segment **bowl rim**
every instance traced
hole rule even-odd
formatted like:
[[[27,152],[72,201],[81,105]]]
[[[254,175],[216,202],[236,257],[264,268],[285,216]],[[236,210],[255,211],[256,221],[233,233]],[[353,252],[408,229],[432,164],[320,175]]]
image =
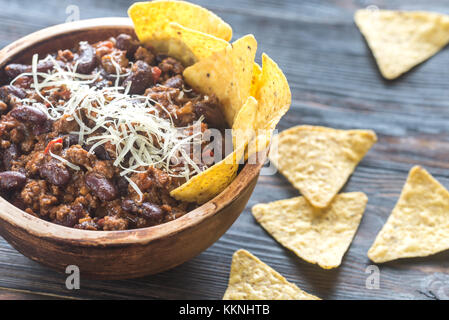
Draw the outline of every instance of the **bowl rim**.
[[[218,195],[202,205],[179,218],[159,225],[145,228],[114,231],[93,231],[70,228],[53,223],[34,216],[16,207],[0,196],[0,223],[8,223],[27,232],[35,237],[50,239],[58,242],[81,246],[119,246],[135,244],[146,244],[152,241],[170,236],[194,227],[207,219],[211,218],[238,198],[241,192],[250,184],[253,179],[258,177],[260,171],[267,158],[267,149],[258,153],[256,164],[245,163],[243,167],[229,186]],[[36,31],[17,40],[0,50],[0,69],[11,61],[13,57],[27,49],[55,37],[62,37],[77,32],[83,32],[94,29],[106,29],[129,28],[133,31],[133,24],[129,18],[119,17],[112,17],[108,18],[97,18],[70,22],[49,27]]]

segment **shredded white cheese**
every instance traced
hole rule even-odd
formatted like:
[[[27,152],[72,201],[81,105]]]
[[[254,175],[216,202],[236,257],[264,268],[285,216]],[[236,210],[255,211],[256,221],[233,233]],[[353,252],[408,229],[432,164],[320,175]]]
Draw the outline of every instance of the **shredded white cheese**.
[[[114,165],[122,169],[120,175],[125,177],[138,194],[142,197],[142,193],[134,182],[128,177],[131,173],[138,172],[140,167],[146,168],[151,166],[163,170],[173,177],[181,177],[188,179],[204,169],[197,165],[190,155],[191,150],[197,145],[201,146],[201,118],[190,127],[175,127],[170,113],[162,106],[147,96],[139,95],[129,95],[130,83],[126,88],[119,86],[119,79],[126,75],[121,73],[121,68],[113,58],[112,63],[117,70],[115,83],[113,87],[98,88],[94,85],[100,74],[90,75],[76,73],[77,65],[67,69],[62,69],[51,55],[46,58],[53,62],[54,68],[47,73],[37,71],[38,57],[37,53],[32,59],[32,72],[19,75],[13,82],[23,76],[32,76],[33,80],[32,86],[41,99],[47,103],[47,109],[31,100],[26,102],[41,109],[50,119],[55,120],[68,115],[67,121],[76,121],[80,130],[72,133],[79,135],[79,144],[92,144],[91,153],[99,146],[106,145],[106,150],[114,150],[115,154]],[[65,86],[71,93],[69,100],[54,104],[41,93]],[[80,170],[80,168],[61,157],[50,152],[51,156],[61,161],[74,170]],[[83,117],[89,119],[95,125],[89,126],[83,121]],[[161,117],[160,110],[166,114],[165,118]]]

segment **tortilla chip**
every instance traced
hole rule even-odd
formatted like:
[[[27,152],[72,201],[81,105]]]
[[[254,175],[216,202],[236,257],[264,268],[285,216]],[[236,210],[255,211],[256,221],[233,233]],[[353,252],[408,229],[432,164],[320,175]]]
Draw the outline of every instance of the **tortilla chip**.
[[[326,208],[345,183],[365,154],[377,140],[376,134],[370,130],[338,130],[324,127],[306,126],[297,126],[284,131],[275,137],[268,157],[279,170],[301,193],[315,208]]]
[[[194,4],[182,1],[153,1],[151,2],[138,2],[133,4],[128,10],[128,14],[133,21],[135,27],[135,31],[140,41],[145,42],[155,39],[162,39],[166,38],[166,29],[170,22],[176,22],[184,27],[204,33],[209,34],[226,41],[230,41],[232,37],[232,28],[225,22],[211,11]]]
[[[241,147],[245,148],[249,142],[255,134],[255,123],[258,105],[257,101],[254,97],[250,96],[247,100],[244,106],[241,108],[236,116],[232,127],[233,143],[234,148],[238,148]]]
[[[254,60],[257,48],[257,43],[253,35],[247,35],[237,40],[229,47],[224,50],[214,53],[210,56],[185,69],[184,74],[186,82],[196,90],[205,94],[214,95],[218,98],[225,116],[228,124],[232,126],[235,117],[250,95]]]
[[[449,43],[449,16],[435,13],[425,12],[411,12],[380,10],[358,10],[355,15],[355,21],[373,53],[382,74],[386,79],[394,79],[431,57],[444,47]]]
[[[193,177],[188,181],[179,187],[171,191],[170,195],[176,199],[181,201],[194,202],[201,204],[206,202],[222,192],[233,180],[236,176],[239,167],[239,163],[244,153],[244,148],[240,148],[235,150],[221,161],[210,167],[208,169]]]
[[[184,27],[177,23],[172,23],[169,24],[168,28],[170,36],[174,39],[179,39],[192,53],[195,57],[197,61],[208,57],[214,52],[218,51],[223,50],[227,47],[230,47],[230,44],[226,41],[217,37]],[[180,55],[177,51],[172,48],[167,54],[173,55],[175,54],[179,56]]]
[[[230,44],[224,40],[201,32],[184,27],[177,23],[171,22],[165,30],[165,34],[166,38],[162,39],[152,39],[148,44],[155,48],[158,53],[165,54],[178,59],[182,62],[184,66],[189,66],[200,60],[209,56],[214,52],[222,50],[227,47],[230,47]]]
[[[291,94],[287,79],[280,68],[278,66],[268,55],[264,54],[262,56],[262,73],[259,80],[258,89],[257,93],[255,97],[259,103],[256,126],[259,130],[263,129],[272,131],[274,129],[281,118],[288,110],[291,104]]]
[[[373,262],[380,263],[402,258],[419,257],[428,256],[449,249],[449,192],[434,178],[425,170],[418,166],[414,166],[411,170],[398,201],[390,216],[380,232],[377,236],[375,242],[369,250],[368,255]]]
[[[291,103],[291,94],[287,79],[276,63],[268,55],[262,54],[262,69],[259,74],[258,68],[261,68],[257,65],[254,66],[254,71],[252,88],[259,105],[257,112],[257,116],[255,128],[257,132],[257,138],[249,145],[248,155],[250,156],[267,148],[271,140],[273,131],[284,114],[289,110]]]
[[[327,209],[316,209],[309,204],[304,197],[297,197],[264,204],[257,204],[252,209],[253,215],[266,231],[284,246],[306,261],[327,269],[338,267],[341,263],[343,255],[347,251],[358,228],[368,200],[365,194],[360,192],[338,194]]]
[[[256,95],[259,88],[260,82],[260,78],[262,74],[262,68],[256,63],[254,63],[253,68],[253,73],[251,86],[250,95],[254,97]]]
[[[233,256],[228,287],[223,298],[225,300],[320,300],[319,298],[307,293],[300,289],[295,285],[289,282],[280,274],[247,251],[242,249],[235,252]]]

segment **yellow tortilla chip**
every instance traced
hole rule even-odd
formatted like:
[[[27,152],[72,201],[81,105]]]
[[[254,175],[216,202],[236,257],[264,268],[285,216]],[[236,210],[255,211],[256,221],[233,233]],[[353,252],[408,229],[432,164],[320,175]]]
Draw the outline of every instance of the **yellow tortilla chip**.
[[[264,54],[262,56],[262,73],[260,76],[257,92],[255,96],[259,104],[257,116],[256,127],[260,130],[264,129],[270,131],[274,130],[281,117],[287,112],[291,104],[291,94],[287,79],[280,68],[278,66],[268,55]]]
[[[244,106],[241,108],[236,116],[232,127],[233,143],[234,148],[246,147],[248,143],[255,134],[255,123],[258,105],[257,101],[254,97],[250,96],[247,100]]]
[[[199,60],[208,57],[214,52],[222,50],[227,47],[230,47],[230,44],[222,39],[194,30],[184,27],[177,23],[171,22],[165,30],[165,34],[166,38],[162,39],[153,39],[148,43],[157,50],[158,53],[165,54],[178,59],[186,66],[190,66]]]
[[[140,41],[145,43],[149,40],[166,38],[166,28],[170,22],[176,22],[184,27],[204,33],[209,34],[226,41],[230,41],[232,37],[232,28],[225,22],[211,11],[191,3],[183,1],[153,1],[149,2],[138,2],[133,4],[128,10],[128,14],[134,22],[135,27],[135,31]]]
[[[169,34],[173,39],[177,39],[187,47],[192,53],[197,61],[208,57],[214,52],[222,50],[231,45],[228,42],[222,39],[214,37],[214,36],[184,27],[177,23],[171,22],[168,27]],[[177,56],[182,55],[176,50],[170,47],[168,54],[177,55]]]
[[[257,93],[259,88],[260,82],[260,78],[262,74],[262,68],[256,63],[254,63],[253,68],[253,73],[251,86],[250,95],[254,97]]]
[[[170,195],[176,199],[181,201],[194,202],[201,204],[206,202],[222,192],[233,180],[236,177],[239,166],[239,162],[243,155],[244,148],[240,148],[231,153],[223,160],[197,175],[193,177],[188,181],[179,187],[171,191]]]
[[[185,69],[184,74],[186,82],[196,90],[209,95],[214,94],[218,99],[223,109],[223,112],[229,125],[233,124],[234,118],[240,109],[244,104],[250,95],[254,60],[257,49],[257,43],[253,35],[247,35],[235,41],[232,45],[224,50],[214,53],[210,56]]]
[[[431,255],[449,249],[449,192],[434,178],[425,170],[418,166],[414,166],[411,170],[398,201],[390,216],[380,232],[377,236],[375,242],[369,250],[368,255],[373,262],[381,263],[401,258],[420,257]]]
[[[365,154],[377,140],[376,134],[370,130],[338,130],[324,127],[306,126],[297,126],[284,131],[273,138],[272,148],[268,157],[279,170],[301,193],[315,208],[326,208],[345,183]]]
[[[363,35],[372,51],[381,72],[386,79],[394,79],[431,57],[444,47],[449,43],[449,16],[435,13],[425,12],[412,12],[381,10],[358,10],[355,15],[355,22]]]
[[[316,264],[325,269],[338,267],[341,263],[343,255],[348,249],[361,221],[368,199],[364,193],[358,192],[338,194],[327,209],[317,209],[313,207],[302,197],[297,197],[264,204],[257,204],[252,209],[253,215],[266,231],[272,235],[277,241],[303,259],[311,263]]]
[[[247,251],[242,249],[235,252],[233,256],[229,281],[228,287],[223,298],[225,300],[320,300],[319,298],[307,293],[300,289],[295,285],[289,282],[277,272]]]
[[[250,156],[267,148],[271,140],[273,131],[284,114],[289,110],[291,103],[291,94],[287,79],[276,63],[268,55],[262,54],[262,69],[259,74],[258,65],[254,65],[254,71],[252,91],[255,91],[255,97],[258,102],[257,118],[255,128],[257,132],[257,138],[249,145],[248,155]]]

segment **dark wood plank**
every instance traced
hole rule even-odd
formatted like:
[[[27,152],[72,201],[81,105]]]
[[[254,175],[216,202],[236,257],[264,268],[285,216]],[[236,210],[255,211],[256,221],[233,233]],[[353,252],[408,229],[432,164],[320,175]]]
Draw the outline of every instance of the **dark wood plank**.
[[[53,295],[45,293],[40,293],[23,290],[19,290],[8,288],[0,288],[0,300],[57,300],[70,299],[70,297],[68,297]]]
[[[252,218],[250,209],[253,204],[296,196],[298,192],[280,175],[262,176],[246,210],[228,232],[208,250],[180,267],[160,274],[140,279],[117,281],[94,281],[82,278],[80,291],[70,291],[65,288],[65,275],[56,273],[29,260],[10,247],[4,240],[0,240],[0,287],[76,298],[220,299],[226,288],[232,253],[239,248],[248,249],[306,291],[327,299],[449,299],[449,253],[445,252],[428,258],[403,260],[380,265],[380,290],[366,289],[365,282],[368,275],[365,270],[371,263],[365,254],[394,206],[410,168],[415,164],[424,165],[444,186],[449,187],[448,161],[449,139],[449,93],[448,89],[449,49],[444,50],[428,61],[395,81],[386,81],[381,78],[371,54],[352,20],[353,11],[372,4],[382,8],[436,11],[449,14],[448,2],[438,0],[394,0],[386,2],[379,0],[303,0],[247,0],[239,1],[201,0],[196,2],[214,10],[234,27],[235,38],[247,33],[254,33],[259,43],[259,53],[266,52],[278,62],[288,76],[293,96],[292,108],[278,126],[281,130],[297,124],[321,125],[344,129],[355,128],[375,129],[379,136],[379,141],[360,164],[343,191],[363,191],[369,196],[369,203],[358,232],[340,268],[333,270],[323,270],[299,259],[272,239]],[[66,2],[24,0],[12,2],[0,0],[0,47],[22,36],[46,26],[65,22]],[[125,16],[127,8],[133,1],[81,0],[73,3],[79,6],[81,18],[108,16]]]

